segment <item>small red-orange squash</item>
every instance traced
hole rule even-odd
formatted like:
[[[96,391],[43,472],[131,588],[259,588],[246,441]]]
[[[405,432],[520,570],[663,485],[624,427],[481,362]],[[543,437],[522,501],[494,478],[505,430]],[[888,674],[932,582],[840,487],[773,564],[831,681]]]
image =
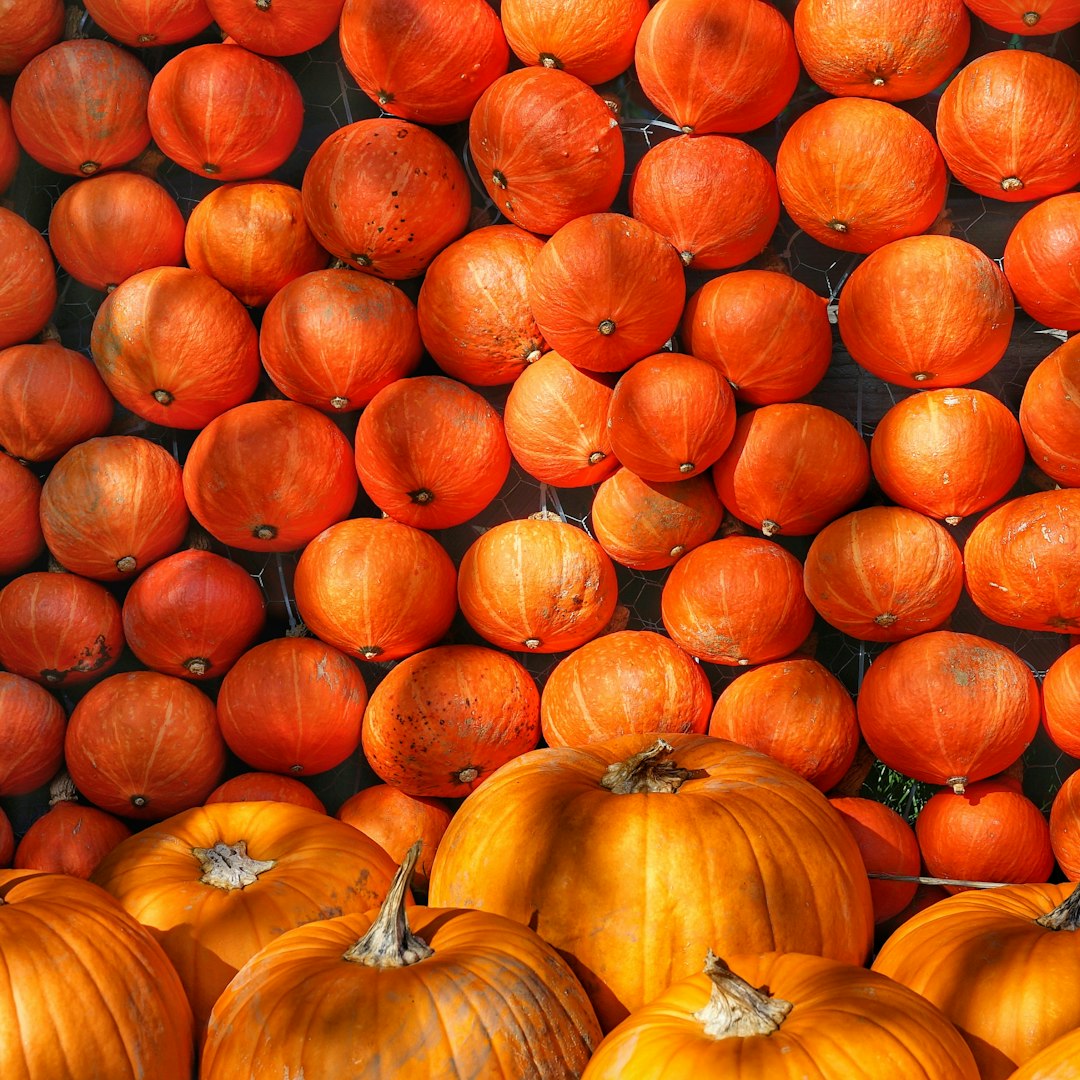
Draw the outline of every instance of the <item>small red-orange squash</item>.
[[[1036,35],[1050,35],[1069,28],[1080,22],[1080,4],[1075,0],[964,0],[971,11],[990,26],[1012,33],[1025,36]]]
[[[117,42],[137,48],[146,48],[181,43],[200,34],[214,20],[205,0],[89,0],[85,8],[95,24]]]
[[[35,562],[44,551],[45,544],[40,522],[41,483],[30,469],[8,454],[0,450],[0,503],[4,508],[6,519],[3,531],[0,535],[0,576],[8,576],[23,570]]]
[[[1032,207],[1014,225],[1005,246],[1002,265],[1007,279],[1018,302],[1027,314],[1045,326],[1066,330],[1080,329],[1080,193],[1071,192],[1050,197]]]
[[[38,231],[23,217],[0,205],[0,348],[27,342],[44,328],[52,315],[57,299],[57,289],[54,263],[48,244]]]
[[[1056,747],[1070,756],[1080,758],[1080,645],[1074,645],[1056,658],[1050,665],[1041,682],[1043,726]]]
[[[342,8],[342,0],[306,0],[302,3],[285,4],[267,0],[206,0],[214,20],[223,33],[253,52],[269,56],[286,56],[307,51],[324,42],[337,28]]]
[[[1051,844],[1057,864],[1067,879],[1074,881],[1080,879],[1080,771],[1073,771],[1067,776],[1054,796],[1050,807],[1049,822]]]
[[[0,12],[0,75],[17,75],[32,58],[60,40],[65,30],[65,8],[62,0],[25,0],[21,3],[6,5]]]
[[[6,750],[0,765],[0,798],[27,794],[47,783],[62,765],[64,736],[67,720],[64,710],[57,699],[34,681],[9,671],[1,671],[0,676],[0,738]]]
[[[1080,452],[1077,448],[1080,429],[1080,348],[1067,340],[1037,364],[1028,376],[1021,398],[1018,415],[1024,441],[1034,463],[1061,487],[1080,487]]]
[[[0,196],[4,193],[11,184],[18,170],[21,158],[21,148],[17,140],[11,120],[10,108],[6,100],[0,98]]]
[[[204,801],[204,805],[220,802],[237,802],[270,801],[292,803],[325,814],[327,809],[320,798],[304,783],[288,776],[262,772],[245,772],[232,777],[217,786]]]

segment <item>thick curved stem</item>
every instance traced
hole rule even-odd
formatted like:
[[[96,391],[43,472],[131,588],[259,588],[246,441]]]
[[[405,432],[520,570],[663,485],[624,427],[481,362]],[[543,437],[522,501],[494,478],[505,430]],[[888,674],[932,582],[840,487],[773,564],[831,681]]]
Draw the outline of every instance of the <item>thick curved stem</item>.
[[[273,860],[259,860],[248,857],[245,840],[238,840],[232,846],[220,841],[210,848],[193,848],[192,852],[199,861],[203,872],[200,880],[205,884],[228,891],[243,888],[256,882],[261,874],[273,868],[275,864]]]
[[[1063,902],[1051,911],[1035,920],[1038,925],[1053,931],[1074,931],[1080,928],[1080,885],[1078,885]]]
[[[791,1002],[770,996],[764,989],[756,988],[736,974],[709,949],[704,971],[713,983],[709,1002],[693,1017],[703,1024],[705,1034],[716,1039],[765,1035],[769,1035],[777,1030],[793,1007]]]
[[[614,763],[607,768],[601,780],[601,786],[615,794],[651,793],[675,793],[684,782],[697,774],[693,771],[678,766],[675,762],[658,760],[662,756],[673,752],[672,744],[659,738],[653,745],[624,761]]]

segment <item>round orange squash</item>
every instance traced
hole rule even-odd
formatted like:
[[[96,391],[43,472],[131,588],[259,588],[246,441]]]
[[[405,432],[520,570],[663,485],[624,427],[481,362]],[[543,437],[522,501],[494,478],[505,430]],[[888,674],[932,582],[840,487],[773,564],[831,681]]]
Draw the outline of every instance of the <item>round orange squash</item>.
[[[6,207],[0,206],[0,349],[27,342],[45,327],[52,315],[57,299],[55,267],[48,244],[39,232],[22,217]]]
[[[67,716],[57,699],[34,681],[9,671],[1,671],[0,676],[0,733],[6,752],[0,766],[0,797],[23,795],[36,790],[49,781],[60,768],[63,760],[63,747]]]
[[[17,140],[11,120],[10,107],[5,99],[0,99],[0,196],[4,193],[10,186],[18,170],[21,159],[21,148]]]
[[[268,801],[292,803],[325,814],[326,807],[310,788],[301,781],[279,774],[259,772],[245,772],[232,777],[217,786],[204,801],[204,805],[220,802],[241,802]]]
[[[1024,36],[1053,34],[1070,28],[1080,22],[1080,2],[1076,0],[964,0],[971,11],[990,26],[1007,32]]]
[[[8,454],[0,451],[0,504],[5,507],[6,520],[4,530],[0,537],[0,576],[8,576],[28,568],[46,549],[40,522],[41,483],[30,469]]]
[[[1080,452],[1076,449],[1080,435],[1080,385],[1080,347],[1067,340],[1037,364],[1027,377],[1020,403],[1018,415],[1024,441],[1034,463],[1058,485],[1071,488],[1080,486]]]
[[[1010,1076],[1010,1080],[1077,1080],[1080,1076],[1080,1027],[1052,1041],[1027,1061]],[[1080,22],[1080,10],[1075,16]],[[1028,7],[1033,5],[1024,3]]]
[[[314,49],[332,35],[338,24],[342,9],[342,0],[306,0],[302,3],[288,4],[266,0],[206,0],[214,20],[223,33],[253,52],[269,56],[288,56]]]
[[[1080,772],[1074,771],[1067,776],[1054,796],[1050,807],[1049,822],[1051,845],[1058,865],[1067,879],[1073,881],[1080,879]]]
[[[1053,196],[1035,205],[1018,220],[1010,233],[1004,249],[1003,270],[1017,301],[1027,314],[1045,326],[1066,330],[1080,330],[1080,192]]]
[[[1059,655],[1050,665],[1041,681],[1043,726],[1053,742],[1060,750],[1072,757],[1080,757],[1080,645],[1075,645]]]
[[[200,34],[214,20],[205,0],[89,0],[85,9],[96,25],[114,40],[135,48],[147,48],[181,43]]]
[[[60,40],[65,31],[65,8],[62,0],[23,0],[25,2],[8,4],[0,11],[0,75],[17,75],[32,58]]]

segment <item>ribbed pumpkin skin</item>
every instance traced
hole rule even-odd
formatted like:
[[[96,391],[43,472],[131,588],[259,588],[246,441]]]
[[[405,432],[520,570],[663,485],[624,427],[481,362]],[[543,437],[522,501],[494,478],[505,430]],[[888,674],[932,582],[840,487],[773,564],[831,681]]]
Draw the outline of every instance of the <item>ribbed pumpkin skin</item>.
[[[341,14],[339,36],[342,59],[360,89],[382,109],[402,119],[429,125],[446,125],[466,120],[482,92],[508,69],[509,49],[495,10],[483,0],[346,0]]]
[[[1010,202],[1030,201],[1062,193],[1080,183],[1080,75],[1070,65],[1049,56],[1025,50],[1002,50],[984,54],[967,64],[944,89],[935,118],[938,145],[955,179],[977,194]]]
[[[1080,430],[1080,348],[1066,342],[1037,364],[1028,376],[1019,407],[1019,421],[1025,443],[1035,464],[1059,485],[1072,488],[1080,486],[1080,454],[1077,450]]]
[[[334,131],[316,150],[305,171],[302,188],[304,214],[315,237],[332,254],[358,269],[382,278],[405,279],[422,275],[437,253],[466,231],[471,208],[469,182],[463,166],[448,145],[431,131],[406,121],[380,118],[357,121]]]
[[[609,210],[620,188],[626,156],[617,120],[604,100],[590,86],[566,72],[530,66],[500,76],[479,98],[469,118],[469,148],[478,176],[498,210],[519,227],[548,237],[574,218]]]
[[[11,120],[10,108],[6,100],[1,100],[0,105],[0,194],[4,193],[10,185],[16,174],[20,163],[21,155],[21,148],[17,140]]]
[[[139,1080],[152,1075],[159,1080],[190,1080],[194,1046],[191,1011],[179,979],[152,935],[96,887],[73,876],[21,870],[0,871],[0,953],[4,974],[0,1022],[6,1035],[0,1047],[0,1071],[12,1080],[42,1080],[46,1078],[108,1076],[112,1080]]]
[[[1080,646],[1073,646],[1057,657],[1051,664],[1041,682],[1043,726],[1056,746],[1070,756],[1080,757]]]
[[[300,781],[286,776],[262,772],[248,772],[239,774],[218,785],[204,801],[204,805],[222,802],[270,801],[292,803],[311,809],[319,813],[326,813],[325,806],[309,787]]]
[[[370,275],[360,275],[346,268],[321,270],[306,274],[283,287],[267,306],[261,319],[259,344],[264,368],[277,387],[289,398],[330,413],[355,411],[364,405],[384,386],[413,372],[423,352],[414,303],[399,289]]]
[[[698,658],[723,665],[745,666],[779,659],[794,651],[804,641],[812,628],[814,613],[802,587],[802,567],[796,557],[768,539],[735,535],[703,544],[683,556],[671,570],[662,590],[661,610],[664,627],[676,643]]]
[[[146,115],[151,75],[139,59],[115,44],[93,38],[62,41],[35,57],[21,71],[11,95],[11,118],[20,144],[33,159],[49,169],[66,175],[85,176],[129,162],[148,146],[151,134]]]
[[[823,664],[808,658],[791,658],[762,665],[740,675],[726,686],[712,709],[707,734],[759,750],[784,764],[824,793],[828,791],[844,776],[854,760],[859,737],[855,706],[846,688]]]
[[[115,665],[124,647],[120,604],[103,585],[71,573],[53,573],[41,571],[23,574],[9,582],[0,592],[0,663],[9,671],[49,686],[69,686],[99,678]]]
[[[924,235],[902,238],[875,250],[855,268],[839,294],[838,321],[841,338],[856,362],[885,381],[916,389],[965,385],[985,375],[1005,355],[1014,319],[1014,300],[1003,273],[987,255],[970,243],[951,236]]]
[[[1003,268],[1016,299],[1027,314],[1045,326],[1066,330],[1080,329],[1080,193],[1067,193],[1054,196],[1036,204],[1017,221],[1004,247]]]
[[[449,629],[457,609],[455,565],[441,545],[427,533],[390,519],[354,518],[332,525],[308,544],[299,558],[294,579],[294,595],[302,620],[314,634],[350,655],[365,659],[384,661],[399,659],[437,643]]]
[[[821,244],[847,251],[868,253],[891,241],[926,231],[945,207],[948,184],[945,162],[929,130],[910,114],[886,102],[860,97],[828,99],[800,116],[787,131],[776,154],[776,176],[781,202],[796,224]]]
[[[1075,565],[1080,544],[1080,490],[1070,488],[1020,496],[991,511],[977,523],[964,545],[965,587],[976,605],[985,616],[1006,626],[1069,634],[1080,628],[1080,576]]]
[[[634,169],[629,194],[632,214],[672,242],[684,264],[694,269],[718,269],[734,267],[762,253],[779,221],[780,203],[773,168],[762,154],[741,140],[719,135],[693,137],[682,135],[653,144]]]
[[[1072,772],[1064,781],[1054,796],[1050,809],[1049,820],[1051,844],[1058,865],[1067,879],[1073,881],[1080,879],[1080,772]]]
[[[251,0],[206,0],[213,18],[223,32],[244,47],[262,55],[273,56],[293,55],[311,49],[325,41],[337,27],[342,7],[342,0],[306,0],[301,4],[261,3]]]
[[[870,455],[858,430],[842,415],[820,406],[792,402],[767,406],[741,414],[736,422],[731,442],[710,471],[722,503],[734,516],[768,535],[808,535],[816,532],[852,506],[865,493],[870,481]]]
[[[583,530],[558,518],[503,521],[480,535],[463,554],[458,572],[458,602],[467,621],[485,640],[505,650],[550,653],[570,650],[597,636],[609,623],[617,606],[618,586],[614,566],[602,548]]]
[[[635,45],[635,65],[641,87],[650,102],[686,132],[699,135],[712,132],[733,133],[751,131],[774,119],[790,101],[797,83],[800,69],[791,26],[777,8],[760,0],[680,0],[653,7],[643,23]]]
[[[825,621],[845,633],[860,640],[897,641],[940,627],[955,609],[963,588],[963,567],[960,549],[944,527],[922,514],[902,507],[880,506],[853,511],[824,527],[812,541],[804,562],[804,585],[808,598]]]
[[[289,551],[302,547],[325,528],[345,518],[353,507],[358,486],[349,441],[330,419],[313,409],[291,401],[271,400],[245,403],[218,416],[199,433],[189,451],[183,474],[184,493],[193,515],[212,535],[229,546],[251,551]]]
[[[527,288],[531,267],[544,241],[514,225],[493,225],[468,232],[442,250],[427,268],[417,300],[417,315],[424,346],[445,374],[476,387],[513,383],[547,348],[529,305]]]
[[[1073,883],[1008,885],[1002,888],[970,890],[945,899],[914,916],[893,933],[875,959],[872,968],[907,985],[939,1007],[956,1026],[971,1047],[983,1080],[1007,1080],[1018,1066],[1053,1041],[1079,1025],[1076,1004],[1061,998],[1059,988],[1076,980],[1080,959],[1076,933],[1049,929],[1034,922],[1065,900],[1073,890]]]
[[[970,38],[970,17],[962,0],[919,0],[901,5],[861,0],[803,0],[795,7],[793,26],[798,55],[811,78],[831,95],[850,95],[893,102],[913,99],[929,93],[945,82],[964,58]]]
[[[1011,1075],[1010,1080],[1077,1080],[1080,1076],[1080,1027],[1061,1036],[1046,1046]],[[1076,17],[1080,21],[1080,11]]]
[[[32,58],[60,40],[65,28],[65,11],[62,0],[27,0],[21,3],[7,5],[0,15],[0,75],[17,75]]]
[[[0,452],[0,505],[4,505],[6,520],[3,534],[0,538],[0,575],[10,575],[22,570],[31,564],[43,553],[45,545],[39,518],[41,483],[28,468],[6,453]]]
[[[43,485],[41,503],[41,525],[49,550],[68,571],[102,581],[114,581],[133,576],[158,559],[179,549],[190,523],[180,465],[163,446],[136,436],[117,436],[93,438],[70,449],[54,466]]]
[[[650,732],[705,733],[713,699],[709,681],[700,665],[669,639],[650,630],[624,630],[600,636],[570,653],[554,667],[545,683],[540,702],[543,735],[548,746],[580,746],[616,736]]]
[[[64,736],[67,720],[66,715],[58,700],[36,683],[20,675],[5,671],[0,673],[0,737],[5,747],[4,759],[0,764],[0,796],[5,797],[27,794],[47,783],[62,765]]]
[[[619,467],[613,454],[607,426],[607,415],[613,387],[611,377],[582,371],[553,350],[527,366],[515,380],[507,396],[503,411],[504,430],[511,450],[519,465],[537,480],[560,487],[580,487],[600,483]]]
[[[1013,765],[1035,735],[1039,720],[1038,688],[1031,671],[1015,653],[1003,646],[975,635],[940,630],[928,632],[890,646],[874,660],[863,679],[857,703],[859,725],[870,748],[886,765],[915,779],[940,785],[984,779]]]
[[[888,409],[876,425],[869,448],[873,475],[885,494],[896,503],[954,525],[969,514],[984,510],[1006,495],[1019,478],[1025,461],[1024,439],[1017,419],[1005,404],[987,392],[971,388],[951,388],[926,391],[904,398]]]
[[[36,229],[16,213],[0,205],[0,349],[27,342],[45,327],[53,313],[57,298],[55,268],[48,244]]]
[[[146,48],[183,42],[205,30],[214,19],[204,0],[89,0],[85,8],[97,26],[118,42],[137,48]]]
[[[1080,4],[1075,0],[964,0],[971,11],[990,26],[1020,35],[1046,35],[1070,28],[1080,22]]]
[[[712,987],[707,975],[696,973],[676,983],[636,1012],[607,1037],[582,1075],[582,1080],[616,1080],[624,1076],[664,1075],[665,1080],[691,1080],[703,1076],[721,1076],[735,1080],[791,1080],[815,1075],[830,1080],[861,1080],[868,1076],[905,1076],[939,1080],[978,1080],[979,1072],[961,1037],[941,1012],[904,986],[854,965],[792,951],[727,956],[731,969],[755,987],[766,987],[769,994],[796,1006],[776,1031],[766,1035],[719,1038],[707,1033],[698,1014],[708,1004]]]
[[[698,969],[702,940],[725,953],[797,948],[861,964],[873,933],[869,888],[855,842],[820,792],[762,754],[708,736],[670,733],[665,738],[675,751],[665,759],[696,773],[673,793],[612,793],[599,784],[606,768],[652,746],[655,734],[628,735],[578,748],[544,748],[514,759],[464,801],[445,832],[432,872],[429,903],[478,906],[530,925],[566,956],[588,992],[605,1031],[674,981]],[[798,849],[807,874],[790,874],[789,860]],[[580,873],[582,852],[588,852],[590,873]],[[680,887],[684,890],[679,904],[667,901]]]
[[[287,160],[298,142],[303,122],[303,101],[297,84],[284,67],[234,44],[215,43],[190,46],[165,63],[155,76],[150,88],[147,113],[154,142],[169,158],[190,171],[222,182],[259,177],[275,170]]]
[[[131,834],[131,829],[118,818],[94,807],[80,805],[74,801],[66,800],[56,803],[32,823],[19,842],[12,865],[16,868],[66,874],[87,880],[104,857],[117,845]]]
[[[433,947],[434,956],[404,967],[374,967],[342,958],[370,927],[377,913],[351,914],[299,928],[263,950],[232,983],[213,1012],[203,1060],[203,1080],[255,1080],[270,1076],[335,1076],[386,1075],[407,1080],[520,1076],[548,1080],[579,1076],[601,1033],[580,985],[564,961],[530,929],[486,912],[412,907],[407,916],[411,931]],[[271,1000],[271,1019],[251,1022]]]
[[[305,807],[276,802],[217,803],[194,808],[135,834],[107,856],[91,879],[114,896],[124,909],[150,929],[175,967],[191,1001],[200,1038],[213,1005],[232,976],[256,952],[289,928],[344,913],[366,910],[382,902],[395,869],[389,857],[377,844],[345,825]],[[274,863],[241,889],[216,887],[202,883],[203,869],[194,849],[211,848],[218,843],[233,845],[244,840],[249,858]]]
[[[737,401],[760,405],[796,400],[811,391],[825,375],[832,356],[832,332],[823,298],[787,274],[763,270],[739,270],[710,279],[688,298],[679,328],[681,345],[687,352],[716,365],[731,383]]]
[[[199,430],[226,411],[248,400],[255,391],[260,373],[257,330],[241,302],[213,278],[197,270],[178,266],[165,266],[139,272],[126,279],[104,299],[94,319],[90,342],[91,354],[100,375],[116,399],[133,413],[157,425]]]
[[[635,570],[655,570],[674,565],[686,552],[714,538],[723,518],[723,508],[707,473],[669,483],[645,481],[628,468],[621,468],[600,484],[593,499],[589,520],[594,536],[613,561]]]

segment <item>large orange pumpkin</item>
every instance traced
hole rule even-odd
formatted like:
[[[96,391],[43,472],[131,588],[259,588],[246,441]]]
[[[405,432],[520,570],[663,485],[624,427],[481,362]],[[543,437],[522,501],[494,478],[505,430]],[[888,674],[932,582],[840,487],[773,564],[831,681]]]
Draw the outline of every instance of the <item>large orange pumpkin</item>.
[[[1016,299],[1027,314],[1045,326],[1066,330],[1080,329],[1080,193],[1071,192],[1050,197],[1032,207],[1014,225],[1005,246],[1002,266]]]
[[[57,772],[63,762],[63,746],[67,717],[58,700],[35,682],[9,671],[0,673],[0,739],[5,747],[4,759],[0,764],[0,798],[27,794],[47,783]]]
[[[0,537],[0,576],[7,576],[25,569],[41,556],[46,546],[40,523],[41,483],[30,469],[8,454],[0,451],[0,504],[5,507],[6,520],[4,530]]]
[[[57,298],[55,269],[49,246],[39,232],[22,217],[0,205],[0,348],[27,342],[45,327],[53,313]]]
[[[1027,1061],[1010,1076],[1009,1080],[1076,1080],[1080,1075],[1080,1027],[1055,1039]],[[1080,10],[1076,17],[1080,20]],[[1021,6],[1032,6],[1026,3]]]
[[[1080,487],[1080,452],[1076,449],[1080,436],[1080,348],[1068,340],[1037,364],[1027,377],[1018,412],[1024,442],[1035,464],[1061,487]]]

